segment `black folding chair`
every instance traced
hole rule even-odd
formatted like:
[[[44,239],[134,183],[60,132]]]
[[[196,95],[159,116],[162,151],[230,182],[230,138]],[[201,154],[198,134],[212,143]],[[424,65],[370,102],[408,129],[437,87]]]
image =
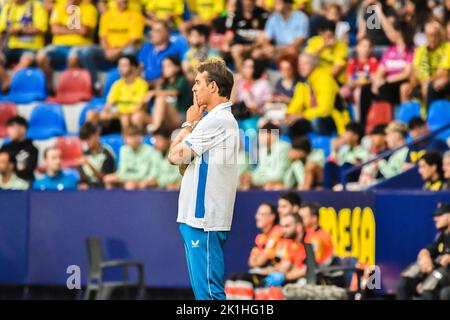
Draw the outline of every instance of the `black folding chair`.
[[[308,284],[320,284],[320,280],[334,274],[340,273],[343,275],[344,283],[344,288],[350,296],[354,296],[359,293],[363,298],[363,291],[361,287],[361,278],[364,274],[364,270],[356,267],[346,266],[319,266],[316,261],[314,252],[312,244],[305,244],[306,258],[307,271],[306,278]],[[357,278],[357,290],[353,292],[350,288],[350,284],[351,280],[346,279],[351,279],[353,274],[356,274]]]
[[[90,300],[92,295],[95,300],[106,300],[111,299],[112,295],[116,289],[124,290],[126,299],[130,299],[130,291],[137,290],[136,299],[143,299],[145,294],[145,285],[143,264],[137,261],[121,260],[111,260],[105,261],[103,253],[102,244],[100,240],[96,238],[87,238],[87,244],[89,267],[89,272],[87,286],[84,298],[86,300]],[[123,281],[104,281],[104,271],[109,268],[121,268],[123,273]],[[131,282],[129,280],[129,268],[135,268],[137,271],[137,281]]]

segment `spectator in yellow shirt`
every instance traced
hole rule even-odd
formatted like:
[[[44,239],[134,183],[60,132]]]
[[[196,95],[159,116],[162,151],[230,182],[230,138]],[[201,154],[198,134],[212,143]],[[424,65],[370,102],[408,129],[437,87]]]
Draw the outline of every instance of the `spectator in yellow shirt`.
[[[108,95],[106,104],[104,109],[100,114],[100,121],[104,131],[115,125],[113,121],[119,119],[121,128],[123,130],[131,125],[133,114],[138,113],[141,107],[141,103],[148,90],[148,86],[146,81],[138,75],[138,63],[135,57],[131,55],[121,56],[118,63],[118,67],[121,78],[114,83]],[[98,122],[98,116],[94,112],[88,114],[87,121]]]
[[[413,85],[420,84],[422,96],[428,105],[434,100],[441,99],[450,94],[450,83],[449,79],[450,65],[450,42],[446,41],[443,32],[443,26],[438,22],[433,20],[425,24],[425,34],[427,39],[428,45],[421,46],[417,48],[414,55],[413,64],[414,74]]]
[[[144,18],[141,12],[129,8],[130,0],[113,0],[117,3],[116,8],[108,9],[105,13],[101,15],[99,33],[100,45],[95,44],[91,46],[83,47],[80,53],[80,62],[82,66],[90,71],[93,83],[96,89],[99,89],[100,85],[97,81],[97,73],[99,69],[105,71],[116,66],[120,56],[125,54],[136,54],[142,41],[144,30]]]
[[[9,84],[12,74],[7,74],[6,69],[11,65],[15,65],[14,70],[15,71],[28,67],[33,63],[35,56],[35,52],[44,46],[44,36],[47,29],[48,16],[46,11],[40,2],[32,0],[14,0],[5,3],[0,10],[0,89],[6,90],[9,86]]]
[[[346,122],[340,118],[342,118],[339,111],[334,107],[338,106],[339,99],[338,98],[339,88],[335,80],[326,69],[318,66],[319,62],[317,56],[306,53],[302,53],[299,59],[299,72],[304,81],[300,81],[296,86],[293,97],[286,110],[286,122],[290,128],[290,132],[295,136],[296,131],[303,131],[304,134],[312,130],[317,133],[322,134],[330,134],[336,130],[336,125],[345,126]]]
[[[159,20],[167,21],[168,22],[175,26],[179,26],[182,22],[184,13],[184,0],[163,0],[165,1],[157,0],[148,0],[145,7],[145,12],[147,17],[144,23],[151,28],[153,23]]]
[[[74,67],[78,65],[78,59],[80,48],[93,44],[94,31],[97,25],[97,11],[94,5],[85,0],[62,0],[57,2],[52,12],[50,19],[51,32],[53,36],[52,44],[39,51],[37,55],[37,64],[44,70],[47,80],[47,86],[52,90],[52,69],[64,67],[66,64],[70,67]]]
[[[327,70],[335,77],[339,84],[344,84],[346,81],[346,76],[345,71],[348,54],[348,46],[344,43],[336,39],[335,32],[335,23],[325,18],[318,27],[318,31],[319,35],[309,39],[305,48],[304,52],[315,55],[320,58],[320,66]]]

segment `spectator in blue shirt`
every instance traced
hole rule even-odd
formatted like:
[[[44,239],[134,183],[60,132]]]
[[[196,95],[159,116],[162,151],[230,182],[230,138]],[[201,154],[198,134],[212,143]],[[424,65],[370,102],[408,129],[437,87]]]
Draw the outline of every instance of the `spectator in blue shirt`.
[[[158,21],[153,24],[153,27],[150,33],[151,42],[143,45],[138,55],[138,59],[144,69],[145,79],[152,84],[158,84],[158,80],[160,80],[162,73],[162,62],[166,57],[173,56],[178,56],[180,60],[182,60],[186,51],[187,51],[188,47],[187,43],[183,43],[182,37],[173,37],[172,42],[170,39],[170,28],[164,21]]]
[[[308,30],[309,20],[306,14],[300,11],[293,11],[293,0],[275,0],[275,12],[270,15],[265,26],[264,32],[259,40],[262,44],[262,52],[270,58],[281,53],[298,53],[301,46],[308,36]]]
[[[38,190],[73,190],[77,189],[78,179],[73,175],[67,174],[62,171],[62,154],[61,150],[57,148],[52,147],[45,150],[44,154],[44,158],[46,167],[46,174],[43,178],[36,180],[33,184],[33,189]]]

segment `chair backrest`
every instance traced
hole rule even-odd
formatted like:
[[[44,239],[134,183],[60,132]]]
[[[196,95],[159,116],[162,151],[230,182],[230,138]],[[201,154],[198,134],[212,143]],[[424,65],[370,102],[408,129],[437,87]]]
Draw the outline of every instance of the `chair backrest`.
[[[434,131],[444,126],[445,125],[450,123],[450,101],[446,100],[436,100],[431,103],[428,109],[428,119],[427,119],[430,129]],[[437,139],[438,138],[445,140],[450,136],[450,130],[447,130],[437,135]]]
[[[93,95],[92,92],[92,83],[90,75],[88,71],[83,69],[75,68],[71,68],[61,73],[59,81],[57,85],[55,98],[57,102],[64,103],[77,103],[83,101],[87,101],[91,99]]]
[[[366,134],[370,133],[374,127],[378,125],[385,124],[389,124],[392,120],[392,114],[391,105],[387,102],[383,101],[379,101],[372,104],[370,108],[367,116],[366,127]]]
[[[412,117],[420,117],[421,115],[421,106],[419,102],[414,101],[410,101],[408,102],[404,102],[400,104],[396,112],[395,116],[395,120],[401,121],[407,124]]]
[[[107,73],[104,85],[103,92],[103,97],[107,97],[111,88],[115,81],[119,80],[120,79],[120,75],[118,69],[116,68],[114,68]]]
[[[88,111],[92,110],[100,112],[105,104],[101,102],[92,102],[92,101],[85,106],[84,106],[80,114],[79,119],[79,127],[81,128],[84,123],[86,122],[86,118]]]
[[[88,279],[100,279],[102,274],[102,269],[101,271],[100,263],[104,261],[103,250],[101,240],[97,238],[90,237],[86,240],[88,256],[89,272]]]
[[[15,72],[13,77],[11,81],[10,91],[11,95],[22,94],[32,94],[35,100],[45,99],[46,95],[46,91],[45,76],[42,70],[38,68],[25,68]]]
[[[6,102],[0,102],[0,137],[3,137],[7,135],[7,123],[10,118],[17,115],[17,108],[15,104]]]
[[[82,154],[82,148],[80,139],[76,136],[72,137],[58,137],[55,144],[55,147],[60,149],[62,154],[62,168],[73,168],[77,167],[77,160]]]
[[[304,244],[306,255],[306,259],[307,271],[306,275],[307,283],[310,284],[316,284],[317,282],[317,274],[316,276],[317,263],[315,259],[315,255],[314,250],[312,244],[308,243]]]
[[[107,145],[114,151],[116,162],[116,164],[118,164],[120,160],[120,150],[124,143],[123,137],[119,134],[113,134],[109,135],[101,136],[100,140],[102,144],[106,144]]]
[[[29,134],[31,138],[38,139],[44,139],[65,134],[66,132],[66,128],[63,110],[60,104],[53,103],[44,103],[36,106],[33,110],[30,117],[29,124]]]

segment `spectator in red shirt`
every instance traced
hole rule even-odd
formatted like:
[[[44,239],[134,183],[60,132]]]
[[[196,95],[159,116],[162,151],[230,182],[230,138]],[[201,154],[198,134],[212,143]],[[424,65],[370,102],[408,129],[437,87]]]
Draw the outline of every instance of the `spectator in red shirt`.
[[[359,113],[360,107],[361,88],[364,86],[370,87],[372,81],[378,66],[378,60],[372,53],[372,43],[369,37],[366,36],[359,40],[356,46],[356,55],[349,59],[347,66],[347,83],[341,90],[341,95],[355,105],[355,111],[357,111],[356,119],[359,120],[366,117],[366,114],[363,115]]]

